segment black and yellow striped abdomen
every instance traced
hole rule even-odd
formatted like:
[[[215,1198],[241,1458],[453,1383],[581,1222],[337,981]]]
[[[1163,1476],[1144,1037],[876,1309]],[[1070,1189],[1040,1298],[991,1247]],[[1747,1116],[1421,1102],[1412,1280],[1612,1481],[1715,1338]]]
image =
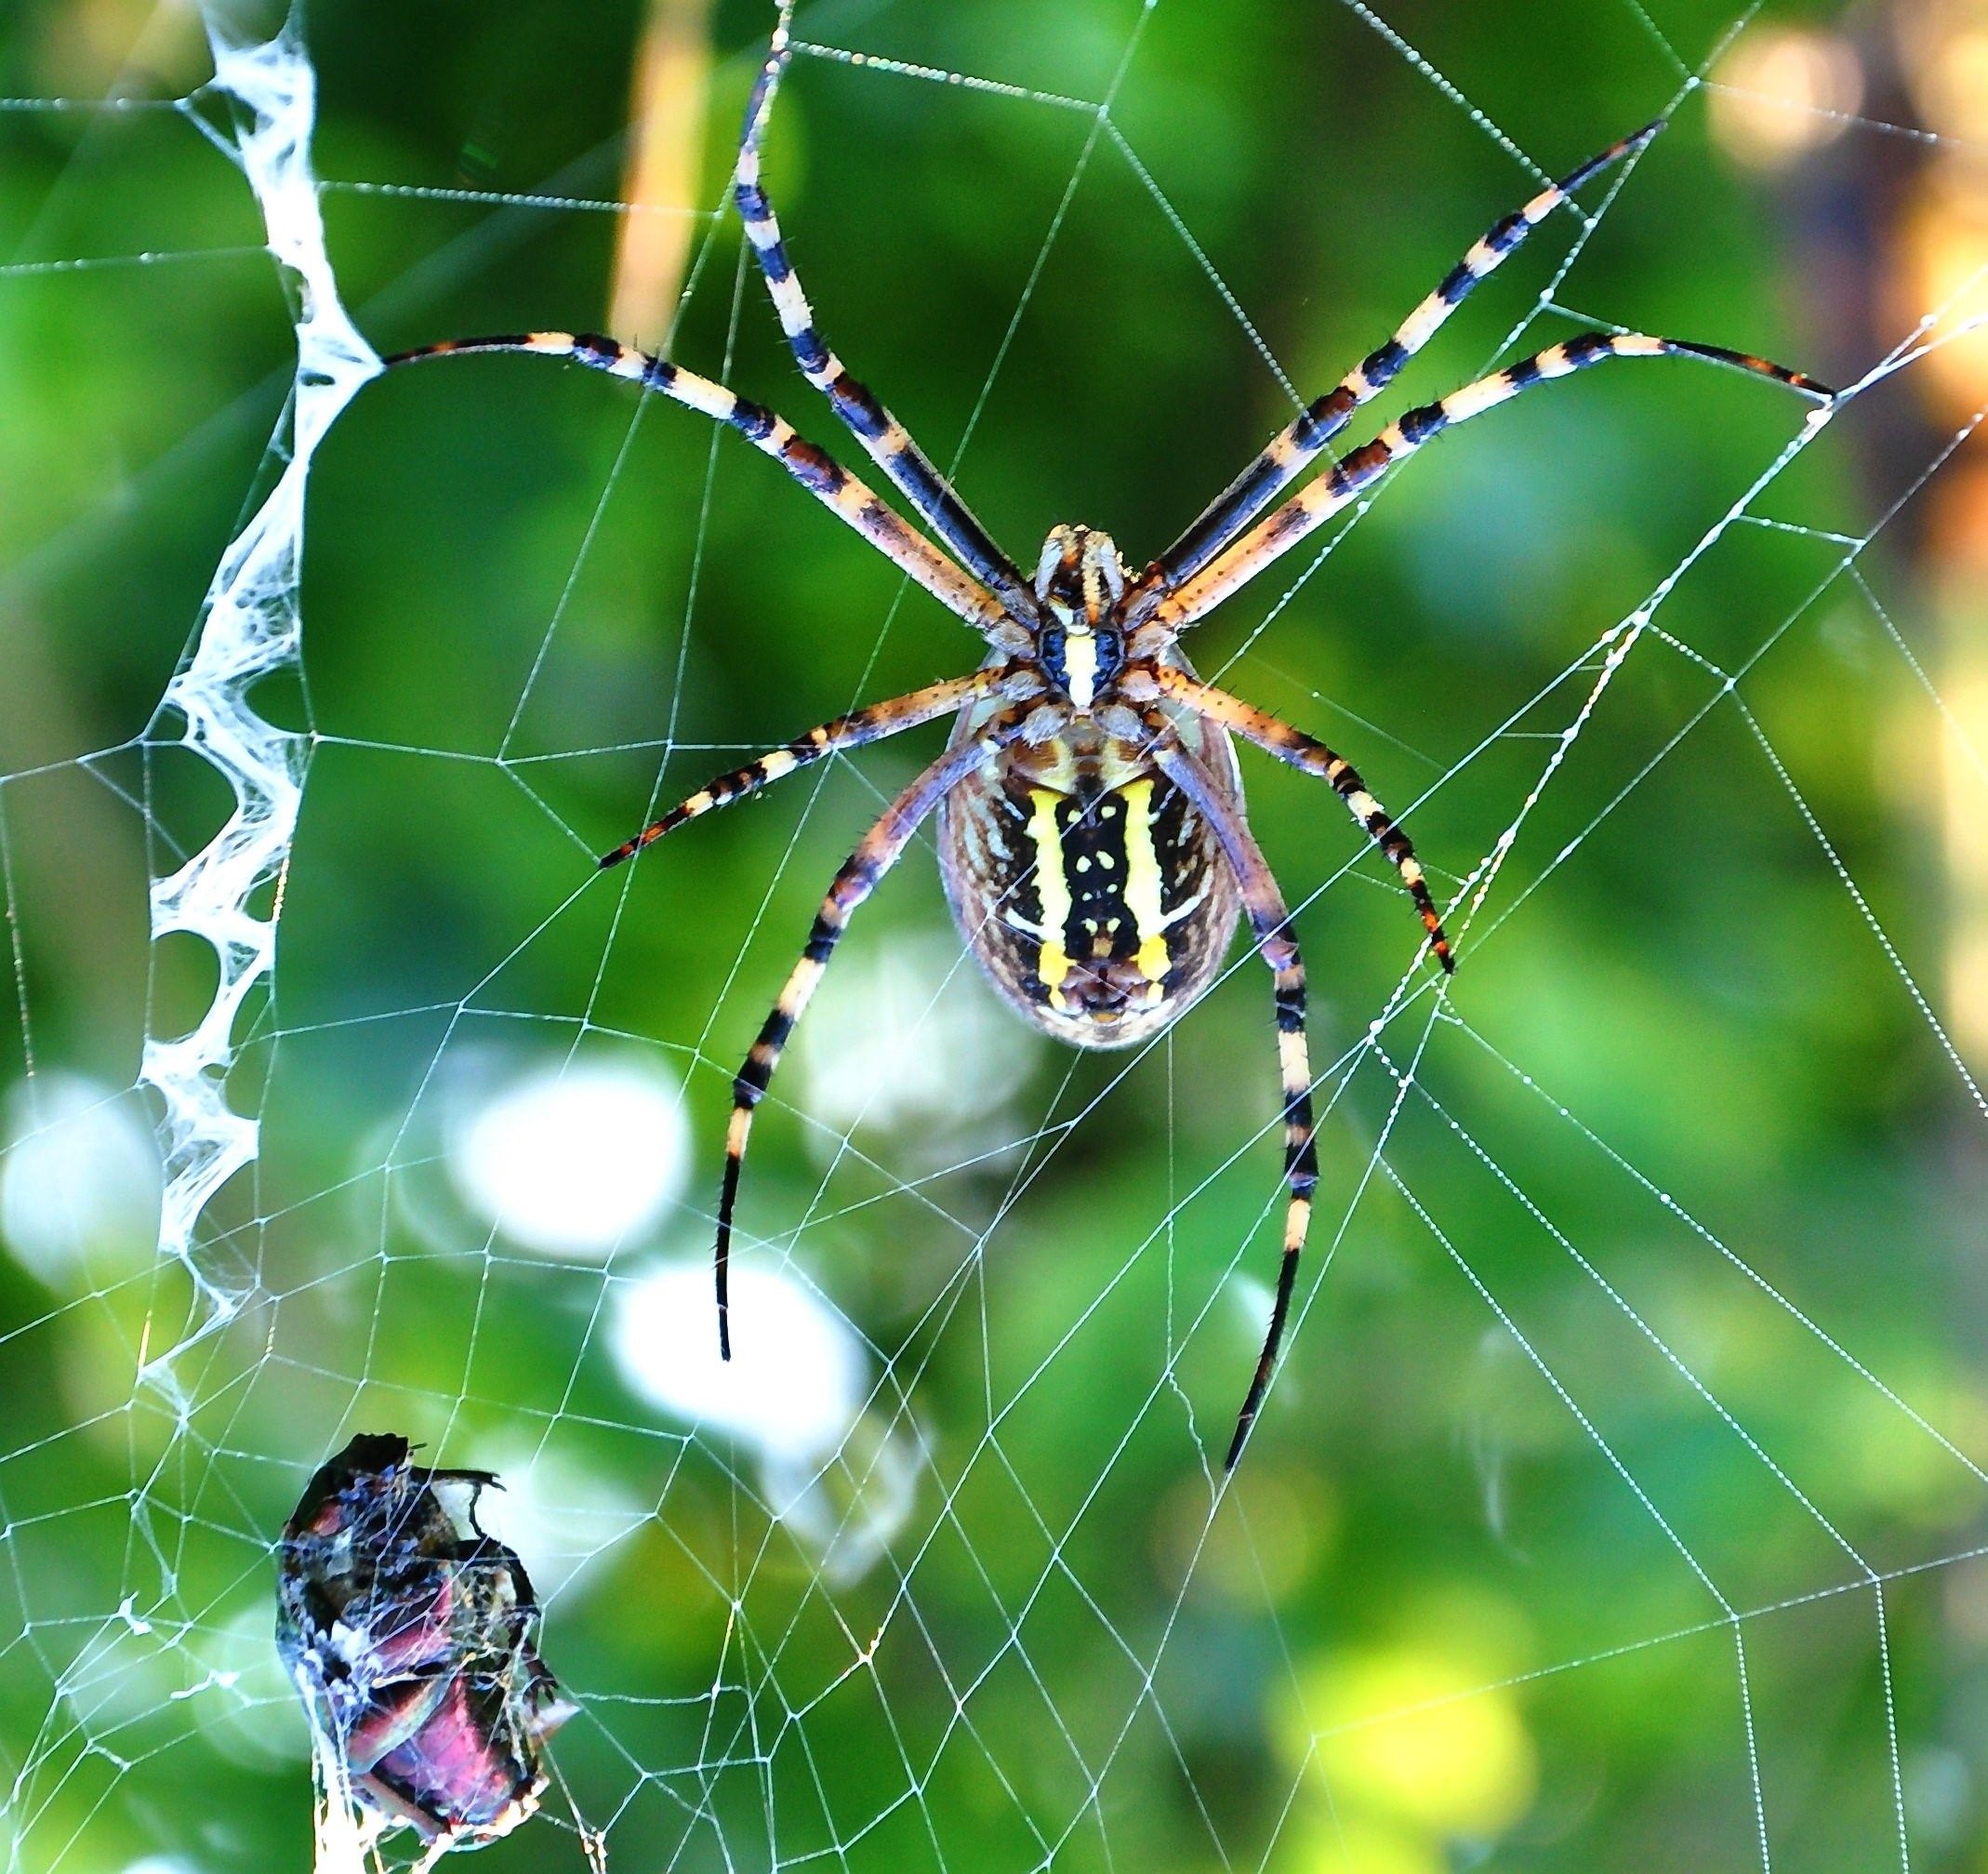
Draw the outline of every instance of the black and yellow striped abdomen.
[[[1015,751],[954,790],[944,804],[940,831],[942,878],[962,936],[996,990],[1021,1013],[1068,1044],[1102,1048],[1130,1045],[1164,1029],[1212,986],[1238,926],[1239,902],[1232,877],[1204,816],[1162,774],[1133,764],[1100,763],[1116,779],[1071,786],[1055,751]]]

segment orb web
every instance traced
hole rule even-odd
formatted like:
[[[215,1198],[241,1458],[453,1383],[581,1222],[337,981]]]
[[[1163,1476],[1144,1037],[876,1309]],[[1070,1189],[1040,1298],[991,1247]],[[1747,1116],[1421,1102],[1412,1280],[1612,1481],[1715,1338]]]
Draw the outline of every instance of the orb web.
[[[1465,964],[1448,990],[1420,971],[1386,877],[1289,778],[1250,771],[1251,801],[1312,958],[1324,1182],[1285,1365],[1237,1478],[1219,1465],[1266,1305],[1280,1194],[1266,986],[1250,955],[1179,1030],[1127,1057],[1055,1057],[992,1007],[939,910],[922,846],[855,927],[759,1124],[735,1276],[738,1358],[718,1362],[706,1264],[725,1089],[824,882],[910,757],[837,762],[602,879],[590,856],[719,767],[974,648],[726,441],[586,376],[506,359],[378,380],[373,343],[589,321],[531,283],[598,274],[597,232],[650,218],[687,231],[682,289],[643,333],[830,435],[780,355],[722,199],[621,203],[599,152],[549,165],[537,187],[398,167],[321,65],[318,19],[265,38],[206,17],[210,78],[4,102],[48,191],[0,286],[121,400],[66,417],[152,458],[31,495],[11,572],[25,699],[0,765],[0,852],[16,1005],[0,1175],[13,1424],[0,1439],[0,1756],[9,1866],[46,1869],[352,1864],[332,1760],[313,1847],[311,1735],[272,1646],[272,1539],[305,1477],[355,1430],[391,1430],[506,1482],[489,1513],[546,1602],[545,1655],[577,1701],[546,1807],[488,1865],[948,1868],[1545,1866],[1936,1866],[1980,1835],[1966,1704],[1984,1631],[1981,1391],[1949,1313],[1981,1120],[1962,873],[1942,910],[1915,843],[1979,856],[1978,679],[1955,645],[1977,411],[1937,433],[1899,415],[1936,373],[1965,385],[1980,275],[1930,269],[1855,358],[1851,394],[1817,415],[1679,365],[1552,392],[1392,476],[1297,570],[1202,631],[1205,671],[1346,746],[1418,838]],[[771,174],[828,328],[1026,558],[1030,536],[1141,474],[1072,418],[1143,406],[1202,485],[1371,343],[1492,217],[1584,152],[1540,142],[1522,74],[1459,26],[1436,44],[1353,0],[1303,49],[1274,40],[1197,73],[1186,8],[1099,4],[1025,35],[998,9],[802,8]],[[1581,47],[1539,50],[1597,145],[1662,110],[1675,130],[1548,226],[1417,370],[1440,389],[1581,326],[1669,326],[1666,276],[1730,265],[1723,316],[1766,278],[1708,177],[1730,153],[1973,147],[1844,92],[1856,41],[1753,8],[1704,29],[1625,0]],[[1429,148],[1469,148],[1472,200],[1445,202],[1383,138],[1321,197],[1222,172],[1223,126],[1289,115],[1282,95],[1342,72]],[[1010,165],[1012,197],[952,200],[972,272],[880,330],[856,314],[921,275],[860,246],[909,177],[877,153],[924,141],[948,181]],[[101,622],[149,547],[184,644],[133,647]],[[1328,361],[1297,299],[1330,287],[1374,328]],[[1730,339],[1805,364],[1802,321],[1761,306]],[[1101,289],[1126,308],[1107,355],[1059,350]],[[92,747],[53,704],[73,686],[135,725]],[[157,230],[79,213],[152,171]],[[761,55],[753,37],[715,60],[714,126]],[[1351,226],[1365,245],[1321,273],[1297,255]]]

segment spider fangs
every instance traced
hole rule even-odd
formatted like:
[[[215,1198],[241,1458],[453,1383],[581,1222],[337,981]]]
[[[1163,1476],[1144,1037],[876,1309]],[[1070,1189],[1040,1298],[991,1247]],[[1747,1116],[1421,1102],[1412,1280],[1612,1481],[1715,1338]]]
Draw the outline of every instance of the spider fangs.
[[[1274,1370],[1317,1180],[1302,964],[1283,898],[1248,826],[1230,738],[1239,737],[1331,785],[1396,870],[1420,913],[1427,946],[1446,971],[1453,960],[1413,848],[1345,760],[1319,741],[1194,676],[1177,637],[1437,435],[1546,382],[1613,359],[1686,355],[1778,382],[1822,403],[1835,394],[1802,373],[1719,347],[1631,332],[1582,332],[1398,418],[1269,510],[1438,331],[1457,305],[1585,180],[1647,144],[1661,122],[1619,141],[1491,227],[1381,347],[1294,417],[1167,551],[1134,577],[1105,534],[1061,525],[1049,535],[1033,580],[1023,577],[886,406],[845,368],[821,337],[761,181],[760,141],[789,51],[786,9],[748,107],[734,185],[739,216],[797,365],[930,531],[921,532],[776,414],[705,378],[604,337],[551,332],[448,341],[388,358],[389,365],[464,352],[528,352],[567,359],[638,384],[733,428],[986,640],[989,656],[974,673],[852,711],[709,783],[601,861],[614,866],[684,823],[818,759],[950,715],[957,723],[947,750],[892,803],[836,875],[796,965],[736,1079],[715,1247],[721,1349],[729,1355],[728,1255],[741,1165],[755,1109],[850,917],[936,809],[945,887],[961,933],[987,977],[1009,1003],[1060,1040],[1084,1047],[1125,1046],[1160,1032],[1210,987],[1242,914],[1273,977],[1284,1121],[1287,1215],[1277,1293],[1262,1351],[1226,1460],[1235,1466]]]

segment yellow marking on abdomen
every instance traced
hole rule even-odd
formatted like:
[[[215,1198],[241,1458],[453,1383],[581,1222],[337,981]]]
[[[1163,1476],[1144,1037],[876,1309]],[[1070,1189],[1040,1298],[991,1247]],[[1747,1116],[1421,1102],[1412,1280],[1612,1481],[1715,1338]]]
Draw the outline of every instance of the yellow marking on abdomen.
[[[1072,908],[1056,810],[1064,796],[1043,787],[1028,791],[1033,809],[1027,831],[1033,844],[1042,937],[1037,972],[1046,988],[1051,1006],[1063,1011],[1068,1004],[1061,986],[1070,974],[1071,961],[1064,941]]]
[[[1149,1006],[1163,997],[1162,980],[1172,962],[1166,937],[1162,874],[1154,840],[1151,817],[1153,781],[1149,778],[1130,781],[1120,791],[1124,800],[1124,833],[1127,866],[1121,895],[1140,941],[1134,962],[1149,985],[1146,1000]]]

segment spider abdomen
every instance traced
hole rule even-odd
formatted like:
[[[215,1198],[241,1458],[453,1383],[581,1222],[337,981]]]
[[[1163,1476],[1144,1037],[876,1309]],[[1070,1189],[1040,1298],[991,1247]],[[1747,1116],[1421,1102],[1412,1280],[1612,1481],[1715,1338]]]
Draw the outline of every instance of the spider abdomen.
[[[940,831],[941,868],[946,892],[963,938],[997,992],[1027,1017],[1070,1045],[1101,1048],[1128,1046],[1166,1028],[1211,986],[1229,948],[1240,910],[1235,884],[1207,821],[1187,797],[1133,748],[1107,743],[1100,752],[1078,754],[1059,741],[1040,749],[1016,749],[955,790],[943,804]],[[1232,788],[1235,777],[1225,738],[1213,765]]]

